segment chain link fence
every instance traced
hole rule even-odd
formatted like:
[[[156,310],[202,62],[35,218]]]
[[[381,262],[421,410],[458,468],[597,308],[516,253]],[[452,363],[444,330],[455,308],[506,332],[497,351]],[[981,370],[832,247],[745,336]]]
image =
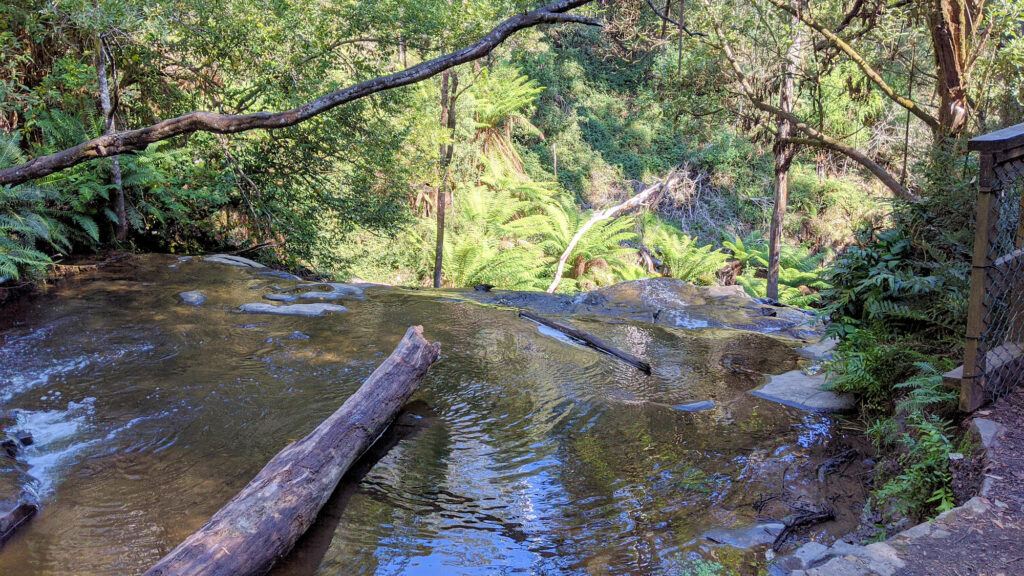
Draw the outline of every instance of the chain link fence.
[[[1024,123],[973,139],[968,148],[980,153],[979,198],[973,260],[965,361],[961,383],[961,410],[973,411],[988,401],[1007,395],[1024,378],[1024,257],[1024,139]]]

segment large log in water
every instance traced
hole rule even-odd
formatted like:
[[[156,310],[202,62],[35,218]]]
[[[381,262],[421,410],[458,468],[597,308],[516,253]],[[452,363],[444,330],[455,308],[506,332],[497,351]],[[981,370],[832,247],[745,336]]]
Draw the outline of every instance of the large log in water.
[[[394,351],[341,407],[307,436],[282,450],[233,498],[202,527],[146,572],[146,576],[242,576],[266,574],[277,559],[285,555],[313,522],[346,471],[376,440],[412,394],[419,382],[439,355],[439,345],[426,342],[421,326],[410,328]]]

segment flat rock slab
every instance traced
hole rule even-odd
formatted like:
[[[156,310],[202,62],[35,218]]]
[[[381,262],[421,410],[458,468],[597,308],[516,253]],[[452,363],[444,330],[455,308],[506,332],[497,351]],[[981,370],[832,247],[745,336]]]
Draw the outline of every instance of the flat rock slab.
[[[188,291],[177,294],[184,304],[194,306],[201,306],[206,301],[206,297],[201,291]]]
[[[204,261],[217,263],[241,267],[262,269],[267,267],[259,263],[243,257],[226,254],[214,254],[203,258]]]
[[[830,359],[832,356],[832,352],[838,344],[838,339],[831,338],[825,338],[814,344],[802,347],[797,349],[801,354],[808,358],[815,360],[819,360]]]
[[[278,293],[266,294],[264,298],[272,301],[289,302],[300,300],[327,301],[335,301],[343,298],[350,299],[364,299],[364,289],[355,285],[340,283],[316,283],[314,284],[299,284],[288,290]],[[306,292],[295,293],[306,288]],[[311,288],[319,288],[314,290],[307,290]]]
[[[823,389],[826,382],[824,374],[809,375],[800,370],[795,370],[778,375],[770,376],[768,381],[764,386],[750,392],[752,395],[803,410],[818,412],[847,412],[855,409],[855,403],[853,397],[848,394],[841,394]]]
[[[723,528],[710,530],[704,534],[704,539],[741,549],[747,549],[762,545],[773,543],[778,534],[785,528],[783,523],[767,523],[741,528]]]
[[[311,317],[315,317],[322,316],[324,313],[331,312],[339,313],[344,312],[348,309],[342,305],[319,303],[304,304],[282,305],[276,306],[271,304],[263,303],[248,303],[240,307],[241,311],[246,313],[263,314],[288,315]]]

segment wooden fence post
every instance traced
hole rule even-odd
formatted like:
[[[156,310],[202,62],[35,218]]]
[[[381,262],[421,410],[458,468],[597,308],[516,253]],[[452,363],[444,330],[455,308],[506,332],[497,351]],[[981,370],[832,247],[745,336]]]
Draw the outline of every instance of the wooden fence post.
[[[983,405],[986,401],[984,381],[986,345],[982,340],[987,312],[986,298],[991,280],[989,272],[992,263],[989,254],[992,243],[996,237],[1000,208],[996,192],[997,181],[995,171],[993,153],[983,152],[980,159],[979,191],[977,208],[976,229],[970,288],[965,357],[959,404],[961,410],[971,412]]]

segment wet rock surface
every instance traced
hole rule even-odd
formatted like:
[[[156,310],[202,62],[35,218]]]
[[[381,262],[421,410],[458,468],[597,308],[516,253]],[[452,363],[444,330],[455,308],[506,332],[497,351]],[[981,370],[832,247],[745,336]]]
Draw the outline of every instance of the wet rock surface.
[[[710,328],[725,328],[758,332],[803,340],[820,338],[822,327],[814,315],[794,308],[768,305],[746,295],[741,286],[698,286],[672,278],[650,278],[617,284],[574,296],[539,293],[494,291],[488,292],[466,292],[465,297],[482,303],[519,308],[527,308],[539,314],[594,315],[652,323],[672,327],[689,329]]]
[[[784,523],[766,523],[747,527],[714,529],[704,534],[704,538],[716,544],[728,545],[734,548],[747,549],[763,545],[771,544],[784,528]]]
[[[1024,573],[1018,565],[1024,558],[1024,497],[1020,485],[1024,475],[1024,437],[1009,433],[1010,425],[1017,429],[1024,420],[1024,391],[1018,390],[972,420],[971,427],[981,440],[981,458],[987,462],[986,478],[978,494],[960,506],[939,515],[934,520],[916,525],[893,536],[884,542],[862,545],[839,541],[829,547],[817,542],[808,542],[791,554],[777,558],[769,569],[774,576],[829,576],[840,575],[863,576],[956,576],[966,574],[1010,575]]]
[[[0,456],[0,545],[7,541],[19,527],[29,520],[38,511],[38,502],[31,488],[32,482],[26,471],[26,467],[20,458],[24,448],[33,444],[34,440],[28,431],[17,431],[0,433],[3,439],[0,443],[3,447],[3,452]],[[3,423],[7,423],[9,419],[0,419]]]
[[[241,306],[239,310],[245,313],[301,316],[312,317],[321,316],[327,312],[336,313],[346,312],[347,308],[341,305],[317,303],[311,304],[275,305],[264,303],[249,303]]]
[[[206,301],[206,297],[202,292],[195,290],[191,291],[186,291],[178,294],[179,297],[184,304],[192,306],[201,306]]]

